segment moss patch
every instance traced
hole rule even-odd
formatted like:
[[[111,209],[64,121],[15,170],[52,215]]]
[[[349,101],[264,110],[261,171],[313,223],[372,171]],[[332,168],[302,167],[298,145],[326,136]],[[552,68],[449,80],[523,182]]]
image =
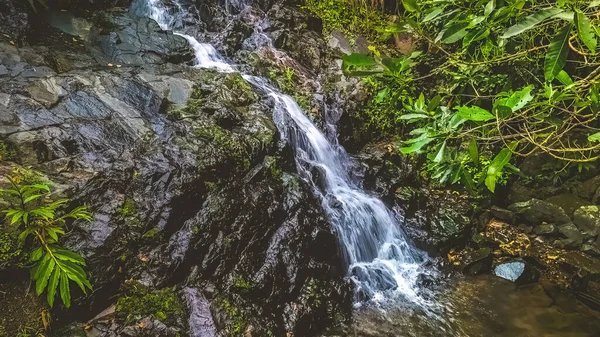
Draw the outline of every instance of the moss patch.
[[[185,307],[173,288],[165,288],[158,290],[151,290],[147,287],[136,281],[126,281],[123,288],[124,293],[117,301],[116,311],[117,319],[124,321],[128,323],[133,323],[142,318],[149,317],[160,320],[166,324],[177,324],[177,318],[185,315]]]

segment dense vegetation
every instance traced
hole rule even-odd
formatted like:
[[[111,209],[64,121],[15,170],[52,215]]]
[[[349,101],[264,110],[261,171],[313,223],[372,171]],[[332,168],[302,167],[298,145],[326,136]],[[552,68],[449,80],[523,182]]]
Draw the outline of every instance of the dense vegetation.
[[[524,0],[436,1],[404,0],[400,3],[368,3],[343,0],[307,1],[307,8],[322,18],[327,29],[364,36],[371,41],[370,55],[354,54],[344,57],[344,70],[349,76],[361,76],[372,94],[371,102],[362,116],[366,126],[373,133],[398,137],[399,150],[405,154],[423,154],[427,157],[426,172],[434,180],[443,184],[460,183],[472,192],[495,191],[497,184],[506,182],[507,175],[520,172],[511,164],[516,158],[544,153],[556,159],[562,171],[589,169],[600,157],[600,138],[598,116],[600,109],[600,59],[597,53],[597,40],[600,35],[600,1],[561,0],[557,1]],[[391,43],[399,34],[410,35],[416,50],[410,55],[398,56]]]

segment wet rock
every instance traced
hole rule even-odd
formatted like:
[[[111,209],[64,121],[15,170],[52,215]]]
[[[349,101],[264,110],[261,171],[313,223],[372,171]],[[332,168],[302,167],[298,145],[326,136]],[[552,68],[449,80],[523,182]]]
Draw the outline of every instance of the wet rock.
[[[582,231],[589,236],[597,236],[600,232],[600,209],[596,206],[583,206],[578,208],[574,213],[573,223]]]
[[[464,261],[465,266],[464,271],[469,274],[474,275],[478,275],[489,272],[491,269],[493,260],[492,249],[488,247],[484,247],[473,251],[469,253],[466,257]]]
[[[540,235],[547,235],[554,234],[556,231],[556,227],[552,224],[543,224],[536,226],[533,231],[535,234]]]
[[[581,246],[581,251],[591,256],[598,257],[600,257],[600,246],[596,243],[586,243]]]
[[[127,13],[118,15],[104,15],[99,21],[103,26],[93,26],[90,31],[90,43],[93,47],[92,51],[98,62],[103,65],[111,64],[128,65],[139,65],[190,62],[193,58],[193,53],[186,39],[171,32],[162,31],[155,21],[147,18],[137,17]]]
[[[557,246],[571,249],[575,249],[579,248],[582,244],[584,239],[584,235],[580,231],[574,224],[570,223],[558,226],[558,231],[564,239],[559,239],[554,242]]]
[[[571,221],[563,209],[549,202],[537,199],[531,199],[528,201],[515,203],[509,206],[508,209],[514,212],[519,216],[533,225],[541,224],[542,222],[558,224],[558,225],[567,223]]]
[[[561,263],[561,267],[565,269],[568,273],[577,274],[584,276],[590,274],[600,274],[600,261],[578,251],[571,251],[562,256]]]
[[[526,262],[522,260],[516,260],[508,262],[502,263],[495,267],[494,274],[497,276],[513,282],[520,285],[525,284],[533,283],[537,281],[539,277],[539,273],[537,269],[530,263]]]
[[[575,278],[574,282],[572,286],[576,296],[580,300],[592,309],[600,311],[600,274],[589,274],[582,278]]]
[[[545,200],[551,203],[562,208],[568,216],[572,217],[574,212],[579,208],[583,206],[589,205],[589,202],[583,199],[582,199],[575,195],[571,194],[562,194],[553,196]]]
[[[509,210],[496,206],[492,206],[490,209],[491,215],[497,218],[498,219],[506,221],[512,224],[516,222],[516,217],[515,213]]]
[[[598,196],[600,196],[600,175],[599,175],[585,181],[576,187],[575,192],[578,196],[593,203],[598,203]]]
[[[28,17],[27,8],[28,4],[26,1],[14,0],[7,0],[0,2],[0,33],[14,41],[21,41],[25,34],[28,28]]]

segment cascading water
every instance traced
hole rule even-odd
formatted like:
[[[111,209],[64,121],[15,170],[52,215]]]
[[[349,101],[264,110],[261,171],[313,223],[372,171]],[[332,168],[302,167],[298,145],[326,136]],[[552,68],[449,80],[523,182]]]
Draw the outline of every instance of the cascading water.
[[[295,101],[290,97],[269,86],[264,79],[244,74],[245,79],[273,98],[275,102],[274,119],[281,134],[295,149],[298,172],[313,185],[315,192],[322,200],[322,206],[337,233],[348,268],[349,277],[356,283],[357,294],[362,294],[361,298],[370,298],[376,300],[399,296],[410,302],[424,306],[428,303],[418,292],[417,282],[426,258],[423,253],[411,246],[400,227],[400,222],[390,209],[385,206],[382,201],[362,190],[357,182],[352,179],[349,173],[349,157],[344,149],[335,142],[330,142],[320,130],[309,120]],[[174,8],[169,9],[159,0],[135,0],[133,9],[135,13],[145,15],[157,21],[162,29],[174,31],[188,40],[196,53],[196,67],[211,68],[230,73],[234,69],[222,59],[211,45],[198,42],[194,37],[178,32],[183,29],[181,17],[188,12],[176,1],[172,1]]]

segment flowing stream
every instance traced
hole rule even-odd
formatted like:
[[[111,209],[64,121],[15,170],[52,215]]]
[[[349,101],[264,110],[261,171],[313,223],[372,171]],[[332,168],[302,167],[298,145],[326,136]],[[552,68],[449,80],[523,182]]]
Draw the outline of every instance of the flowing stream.
[[[360,184],[350,176],[350,159],[344,148],[335,141],[329,141],[322,131],[316,127],[292,98],[281,93],[269,85],[265,79],[248,75],[243,75],[245,79],[275,100],[274,120],[283,138],[295,148],[296,162],[299,174],[313,185],[315,193],[321,198],[323,208],[330,222],[334,226],[348,270],[348,275],[356,284],[357,303],[365,299],[380,301],[391,299],[415,304],[424,308],[432,304],[419,293],[417,285],[419,275],[425,272],[422,264],[428,259],[424,254],[412,246],[401,229],[401,221],[381,200],[361,189]],[[195,52],[195,67],[212,68],[222,72],[233,72],[234,68],[224,60],[210,44],[200,43],[195,37],[184,33],[183,19],[189,12],[178,1],[171,1],[171,7],[167,7],[159,0],[135,0],[132,9],[135,13],[149,17],[155,20],[163,30],[172,30],[176,34],[186,38]],[[330,129],[336,130],[334,125],[328,125]]]

